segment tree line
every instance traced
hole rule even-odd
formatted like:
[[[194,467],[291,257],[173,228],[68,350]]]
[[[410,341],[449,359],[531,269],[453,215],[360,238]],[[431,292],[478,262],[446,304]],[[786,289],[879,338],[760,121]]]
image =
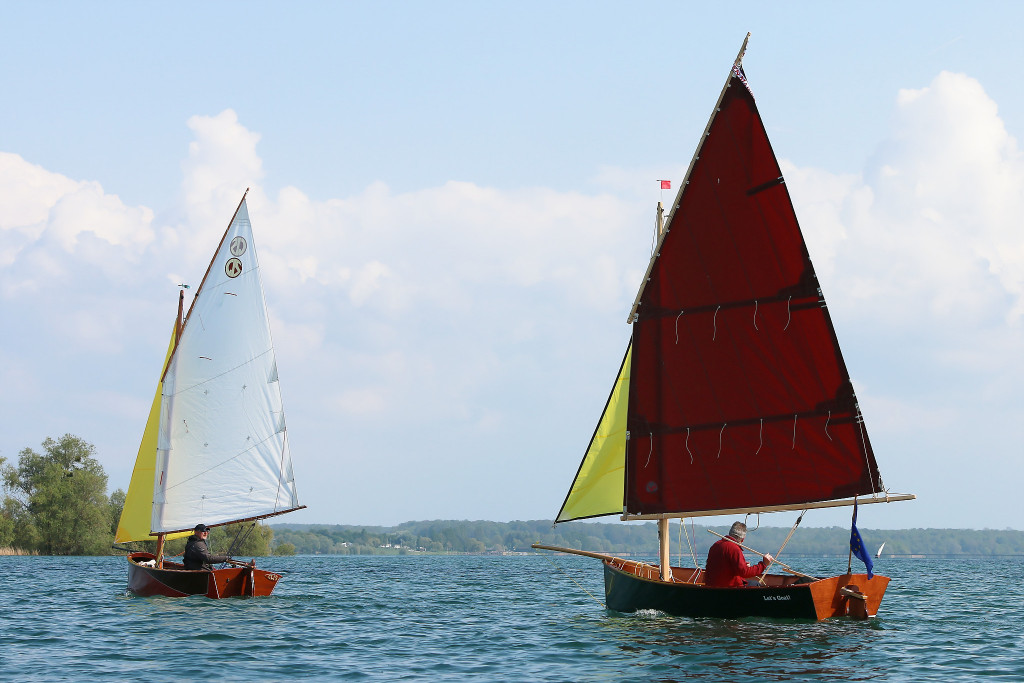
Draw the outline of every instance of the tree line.
[[[67,433],[57,439],[49,437],[42,442],[42,453],[26,447],[19,453],[16,465],[0,456],[0,478],[4,495],[0,507],[0,551],[49,555],[98,555],[121,554],[127,549],[155,550],[155,541],[140,541],[117,549],[113,548],[114,538],[126,495],[121,488],[107,495],[108,477],[95,457],[95,447],[79,437]],[[216,551],[226,552],[235,538],[244,539],[232,552],[239,556],[269,555],[273,534],[272,528],[262,525],[228,525],[212,529],[209,542]],[[167,542],[165,553],[171,556],[184,552],[185,538]]]
[[[374,554],[527,552],[533,543],[640,557],[657,555],[657,532],[655,523],[616,523],[574,522],[555,525],[546,520],[508,522],[437,520],[407,522],[393,527],[354,525],[231,525],[213,528],[209,541],[215,552],[230,552],[239,557],[275,554]],[[108,555],[136,549],[155,550],[155,542],[145,541],[111,548],[126,494],[120,488],[107,495],[108,477],[95,457],[95,447],[77,436],[66,434],[58,439],[48,438],[42,443],[42,453],[27,447],[19,453],[17,464],[0,459],[3,498],[0,504],[0,550],[53,555]],[[883,530],[860,529],[865,544],[872,553],[883,543],[885,556],[1024,556],[1024,530],[925,529]],[[800,528],[785,547],[786,556],[840,556],[849,553],[849,527]],[[709,545],[716,540],[706,529],[725,534],[729,528],[673,522],[670,529],[673,556],[693,554],[702,564]],[[789,528],[751,526],[746,544],[763,552],[776,553],[788,534]],[[165,553],[172,557],[184,551],[185,538],[167,542]]]
[[[393,527],[371,526],[274,524],[275,542],[289,545],[288,553],[309,554],[504,553],[529,551],[533,543],[637,557],[654,557],[659,552],[656,523],[613,523],[573,522],[556,525],[547,520],[506,522],[437,520],[407,522]],[[928,529],[887,530],[859,529],[865,544],[873,555],[884,542],[883,556],[997,556],[1024,555],[1024,531],[1011,530]],[[809,528],[801,526],[785,546],[785,556],[846,556],[849,552],[850,527]],[[694,554],[702,565],[708,548],[717,538],[706,530],[726,534],[729,526],[680,525],[676,520],[670,527],[672,556]],[[746,541],[747,545],[763,552],[777,552],[791,530],[781,527],[755,527],[751,524]]]

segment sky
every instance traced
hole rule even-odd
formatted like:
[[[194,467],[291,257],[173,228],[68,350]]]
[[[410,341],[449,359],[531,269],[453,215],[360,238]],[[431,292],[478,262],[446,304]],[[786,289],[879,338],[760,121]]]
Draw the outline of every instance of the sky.
[[[1017,68],[1024,63],[1024,6],[1012,3],[730,3],[715,7],[653,2],[185,3],[164,6],[140,3],[6,3],[0,6],[0,315],[0,456],[14,463],[21,450],[69,432],[91,442],[114,488],[126,490],[174,319],[179,282],[197,285],[245,188],[269,306],[301,510],[277,522],[384,525],[423,519],[550,519],[556,515],[603,408],[630,334],[626,318],[650,255],[655,204],[673,198],[656,180],[681,180],[745,34],[752,33],[743,66],[784,173],[851,374],[886,487],[918,500],[861,509],[861,528],[1024,528],[1019,492],[1024,451],[1024,161],[1017,138],[1024,132],[1024,100]],[[809,512],[804,525],[848,524],[849,510]],[[762,516],[765,525],[789,526],[797,513]]]

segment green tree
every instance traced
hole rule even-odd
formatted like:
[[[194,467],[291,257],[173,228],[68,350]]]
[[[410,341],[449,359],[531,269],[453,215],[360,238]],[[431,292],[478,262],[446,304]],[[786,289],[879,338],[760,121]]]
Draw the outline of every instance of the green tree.
[[[208,543],[216,554],[230,554],[234,557],[259,557],[272,555],[270,548],[274,533],[271,527],[255,522],[244,522],[215,527],[211,531]]]
[[[114,491],[110,497],[111,534],[116,535],[118,525],[123,509],[126,498],[126,492],[119,488]]]
[[[14,514],[17,506],[17,502],[6,495],[0,503],[0,548],[13,546],[14,542],[15,517]],[[5,470],[6,459],[0,456],[0,472]]]
[[[296,550],[295,546],[291,543],[279,543],[274,550],[274,554],[280,556],[292,556],[296,554]]]
[[[3,466],[4,489],[10,494],[4,504],[15,518],[14,541],[19,547],[55,555],[105,554],[112,542],[110,501],[106,495],[107,477],[98,461],[93,458],[95,447],[76,436],[66,434],[56,440],[48,437],[42,444],[44,452],[40,454],[29,448],[20,451],[18,467]]]

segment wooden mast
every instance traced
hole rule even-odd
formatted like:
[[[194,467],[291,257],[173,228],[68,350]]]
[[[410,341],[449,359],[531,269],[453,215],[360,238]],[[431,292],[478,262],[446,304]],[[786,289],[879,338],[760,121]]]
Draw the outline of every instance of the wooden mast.
[[[662,581],[670,581],[672,577],[672,573],[670,564],[669,527],[669,519],[663,518],[658,520],[658,530],[660,551],[659,555],[660,559],[660,576]]]
[[[669,522],[669,518],[662,518],[657,521],[659,542],[659,555],[660,577],[662,581],[670,581],[672,576],[670,561],[670,543]],[[660,245],[664,235],[663,208],[662,202],[659,201],[657,205],[656,221],[657,237]]]
[[[175,327],[175,351],[179,341],[183,326],[183,310],[184,288],[179,289],[179,295],[177,315]],[[160,531],[157,535],[156,564],[157,568],[162,568],[164,543],[166,534]],[[164,370],[165,373],[170,364],[169,362]]]

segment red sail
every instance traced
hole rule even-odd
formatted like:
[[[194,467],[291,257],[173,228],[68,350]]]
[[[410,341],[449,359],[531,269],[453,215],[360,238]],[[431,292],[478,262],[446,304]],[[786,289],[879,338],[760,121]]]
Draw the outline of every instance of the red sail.
[[[625,503],[627,514],[667,514],[805,503],[873,493],[883,488],[848,373],[782,175],[754,101],[737,66],[694,161],[636,309],[629,405]]]

